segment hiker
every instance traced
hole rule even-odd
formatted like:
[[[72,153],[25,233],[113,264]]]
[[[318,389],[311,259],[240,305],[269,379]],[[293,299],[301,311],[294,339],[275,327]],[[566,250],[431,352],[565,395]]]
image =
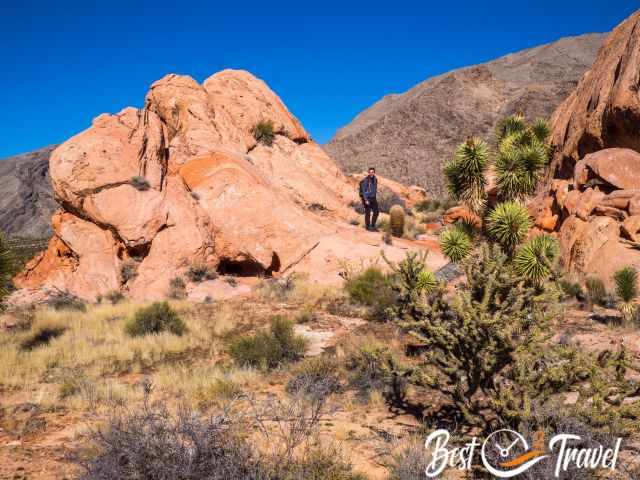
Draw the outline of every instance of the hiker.
[[[368,231],[377,231],[376,224],[379,213],[378,203],[376,198],[377,190],[377,179],[375,175],[375,168],[371,167],[368,171],[368,175],[360,182],[359,189],[360,196],[365,210],[365,226]],[[370,216],[373,211],[373,217]]]

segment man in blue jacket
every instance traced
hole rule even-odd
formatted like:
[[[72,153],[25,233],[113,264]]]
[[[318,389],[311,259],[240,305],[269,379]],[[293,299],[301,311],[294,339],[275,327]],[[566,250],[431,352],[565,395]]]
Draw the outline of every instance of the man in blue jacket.
[[[360,196],[365,210],[365,221],[366,229],[370,231],[377,231],[376,226],[377,218],[378,220],[379,210],[376,197],[377,191],[377,179],[375,175],[375,168],[369,168],[367,176],[360,182],[359,189]],[[371,213],[373,213],[373,217],[371,217]]]

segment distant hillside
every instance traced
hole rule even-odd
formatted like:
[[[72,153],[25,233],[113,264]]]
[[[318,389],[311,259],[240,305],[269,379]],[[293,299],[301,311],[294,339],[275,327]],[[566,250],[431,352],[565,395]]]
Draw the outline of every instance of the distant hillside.
[[[49,157],[55,146],[49,146],[36,151],[11,157],[0,161],[0,231],[12,237],[35,237],[39,238],[51,235],[50,219],[52,214],[58,207],[54,199],[49,176]]]
[[[562,39],[556,42],[505,56],[487,63],[460,69],[424,81],[405,93],[388,95],[361,113],[348,125],[339,130],[334,138],[324,147],[337,161],[347,173],[362,171],[371,164],[377,166],[380,174],[406,184],[418,184],[435,195],[445,191],[441,170],[442,162],[451,156],[457,145],[468,135],[489,136],[499,118],[521,109],[528,117],[548,117],[576,86],[580,78],[592,65],[606,34],[588,34]]]

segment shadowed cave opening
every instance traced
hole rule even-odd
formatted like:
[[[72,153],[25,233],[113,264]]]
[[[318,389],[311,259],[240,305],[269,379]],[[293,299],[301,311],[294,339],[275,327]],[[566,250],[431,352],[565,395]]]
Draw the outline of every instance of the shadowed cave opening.
[[[260,277],[265,276],[270,277],[275,272],[279,271],[281,264],[278,255],[274,252],[272,256],[271,264],[265,269],[260,263],[253,259],[249,259],[237,260],[226,258],[221,259],[217,269],[217,272],[222,275],[227,275],[243,277]]]

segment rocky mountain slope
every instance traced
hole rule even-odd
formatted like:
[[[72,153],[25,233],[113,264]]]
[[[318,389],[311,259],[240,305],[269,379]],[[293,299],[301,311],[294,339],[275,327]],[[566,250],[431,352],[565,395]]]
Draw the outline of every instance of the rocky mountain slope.
[[[596,274],[608,283],[612,283],[612,274],[620,268],[630,265],[640,268],[640,106],[638,70],[640,72],[640,10],[620,24],[606,39],[591,70],[586,73],[575,90],[554,113],[552,119],[552,143],[555,149],[550,172],[542,193],[531,205],[536,217],[536,225],[544,230],[557,232],[561,242],[563,263],[567,270],[580,274]]]
[[[30,237],[40,238],[50,236],[52,232],[50,224],[50,217],[58,206],[54,199],[49,176],[49,157],[55,146],[50,146],[42,149],[8,158],[0,161],[0,231],[11,237]]]
[[[456,146],[469,135],[490,136],[497,120],[518,110],[523,111],[528,118],[548,117],[576,86],[578,81],[591,66],[605,34],[589,34],[576,37],[565,38],[553,43],[515,53],[487,63],[457,70],[424,81],[403,94],[387,96],[357,116],[352,123],[341,129],[324,148],[347,173],[363,171],[370,165],[376,165],[380,174],[405,184],[415,184],[426,188],[430,193],[439,194],[445,190],[441,170],[442,162],[450,157]]]
[[[35,258],[14,282],[23,289],[13,299],[34,300],[38,295],[62,289],[90,301],[115,290],[136,299],[165,298],[176,277],[185,277],[191,267],[203,265],[214,272],[244,276],[280,275],[300,270],[310,274],[312,279],[337,282],[345,261],[367,261],[379,258],[381,248],[393,259],[403,259],[407,248],[400,239],[392,246],[383,244],[379,234],[369,233],[348,224],[356,214],[348,205],[356,199],[355,180],[349,180],[264,82],[245,71],[224,70],[200,84],[188,76],[168,75],[151,85],[142,109],[127,108],[114,115],[104,114],[95,118],[91,127],[60,145],[51,155],[50,168],[53,190],[62,207],[52,218],[54,234],[47,251]],[[213,297],[228,286],[221,278],[187,286],[193,298]],[[270,121],[274,127],[273,141],[258,142],[255,128]],[[433,254],[429,261],[438,263],[444,259]]]

